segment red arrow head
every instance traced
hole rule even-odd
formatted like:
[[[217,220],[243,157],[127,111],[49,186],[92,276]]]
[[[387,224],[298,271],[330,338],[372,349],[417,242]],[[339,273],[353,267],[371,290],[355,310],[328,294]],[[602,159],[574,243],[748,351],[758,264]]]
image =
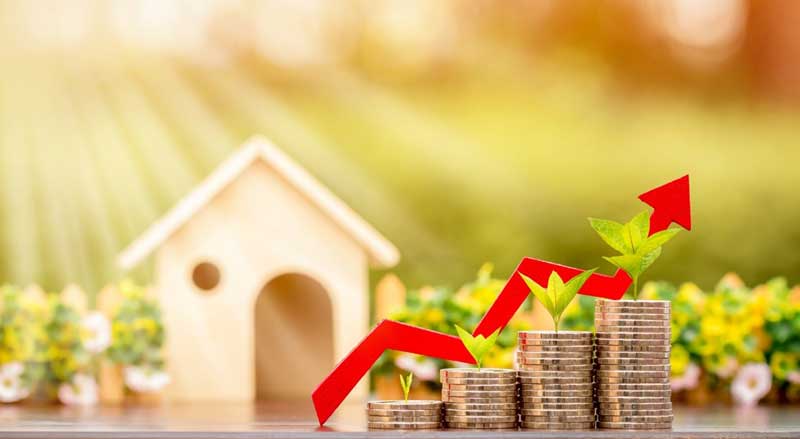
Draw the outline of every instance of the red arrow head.
[[[651,218],[651,233],[655,232],[654,228],[663,230],[667,228],[671,222],[675,222],[687,230],[691,230],[691,214],[690,199],[689,176],[686,175],[671,182],[665,184],[640,195],[639,199],[654,208],[654,211]]]

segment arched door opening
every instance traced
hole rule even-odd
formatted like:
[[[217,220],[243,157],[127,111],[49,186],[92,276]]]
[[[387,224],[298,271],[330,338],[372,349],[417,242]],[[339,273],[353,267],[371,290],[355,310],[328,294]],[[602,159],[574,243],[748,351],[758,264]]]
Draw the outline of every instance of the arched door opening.
[[[268,282],[258,295],[255,306],[255,400],[278,401],[306,400],[316,386],[334,366],[332,307],[328,293],[317,281],[307,276],[293,273],[279,276]]]

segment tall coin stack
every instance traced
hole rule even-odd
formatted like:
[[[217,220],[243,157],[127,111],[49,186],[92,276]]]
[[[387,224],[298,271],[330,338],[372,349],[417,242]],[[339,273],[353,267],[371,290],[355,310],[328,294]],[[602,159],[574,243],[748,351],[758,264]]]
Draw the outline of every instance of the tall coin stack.
[[[444,403],[445,423],[448,428],[465,429],[516,429],[518,424],[517,403],[517,384],[516,371],[511,369],[471,368],[452,368],[440,370],[440,376],[442,387],[442,399]]]
[[[671,429],[673,417],[671,399],[670,376],[671,309],[668,301],[626,300],[614,301],[597,300],[595,306],[597,389],[599,428],[648,430]]]
[[[595,412],[593,386],[593,336],[592,332],[567,331],[522,331],[518,333],[519,349],[517,356],[519,366],[518,379],[520,383],[520,411],[522,428],[550,430],[574,430],[595,428]]]
[[[381,401],[369,402],[367,408],[367,425],[369,429],[378,430],[406,430],[439,429],[442,423],[442,402],[438,401],[416,400],[407,401],[398,400],[394,401]]]

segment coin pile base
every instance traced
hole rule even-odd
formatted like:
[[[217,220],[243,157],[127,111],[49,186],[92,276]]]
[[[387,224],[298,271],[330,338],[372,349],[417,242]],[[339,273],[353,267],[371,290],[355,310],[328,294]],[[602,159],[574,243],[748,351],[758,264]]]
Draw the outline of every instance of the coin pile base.
[[[671,398],[670,375],[671,312],[670,303],[666,301],[626,300],[615,301],[597,300],[595,304],[596,348],[596,389],[598,409],[598,427],[603,429],[656,430],[671,429],[673,417]]]
[[[516,429],[518,425],[517,402],[517,386],[516,371],[509,369],[498,369],[484,368],[479,370],[475,368],[453,368],[440,370],[440,376],[442,387],[442,399],[444,406],[444,417],[446,428],[455,429],[490,429],[495,430]]]
[[[379,401],[369,402],[367,406],[367,427],[371,430],[429,430],[442,428],[442,409],[443,405],[441,401],[415,400],[403,401],[397,400],[395,401]]]
[[[582,430],[595,428],[595,414],[593,376],[593,334],[589,332],[563,331],[519,331],[519,350],[517,356],[519,366],[518,377],[520,385],[520,405],[521,427],[528,429],[551,430]]]

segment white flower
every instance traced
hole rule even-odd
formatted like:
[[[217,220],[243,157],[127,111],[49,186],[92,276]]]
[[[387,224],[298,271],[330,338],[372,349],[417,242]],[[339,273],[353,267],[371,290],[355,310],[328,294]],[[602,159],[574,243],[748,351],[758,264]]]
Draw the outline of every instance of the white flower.
[[[413,373],[415,377],[423,381],[431,381],[436,379],[438,375],[438,368],[436,364],[433,360],[427,358],[419,362],[418,356],[407,354],[402,354],[395,361],[395,365],[399,368]]]
[[[91,353],[96,354],[105,350],[111,344],[111,326],[109,320],[100,312],[95,311],[90,313],[84,317],[81,324],[86,335],[83,342],[85,349]]]
[[[671,389],[674,391],[694,389],[698,385],[701,371],[700,367],[694,363],[689,363],[686,368],[683,375],[671,378]]]
[[[741,368],[731,384],[731,392],[736,403],[743,406],[753,406],[771,390],[772,378],[769,366],[763,363],[750,363],[745,365]]]
[[[132,390],[140,393],[155,392],[160,390],[168,384],[170,380],[169,376],[166,372],[158,370],[152,370],[142,367],[132,366],[124,367],[124,380],[127,387]]]
[[[98,387],[94,378],[88,374],[75,374],[71,383],[65,383],[61,384],[58,390],[58,398],[63,404],[67,405],[88,406],[95,405],[98,401]]]
[[[22,387],[21,379],[21,375],[24,370],[24,366],[18,362],[11,362],[3,365],[0,369],[0,402],[5,403],[15,402],[26,398],[29,394],[29,389]]]

